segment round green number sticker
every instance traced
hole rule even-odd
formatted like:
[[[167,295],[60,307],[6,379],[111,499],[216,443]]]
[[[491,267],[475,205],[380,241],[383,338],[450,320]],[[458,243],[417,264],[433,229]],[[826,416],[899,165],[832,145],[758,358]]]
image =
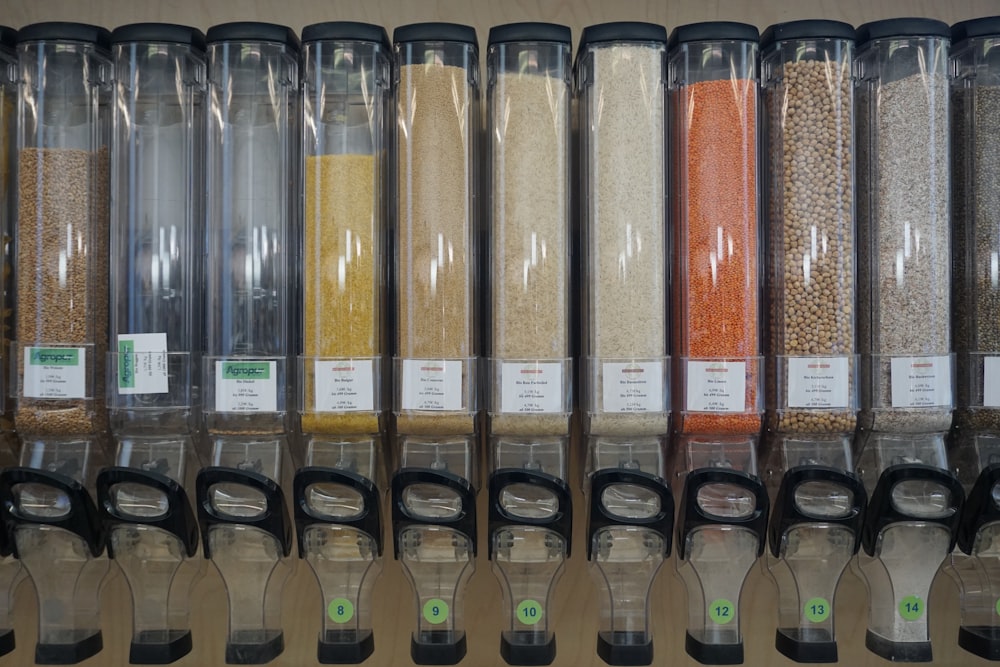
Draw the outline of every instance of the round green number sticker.
[[[899,614],[904,620],[911,621],[919,620],[923,616],[925,609],[925,603],[919,596],[906,596],[901,601],[899,605]]]
[[[352,602],[345,598],[335,598],[329,603],[327,611],[330,618],[334,623],[342,624],[350,621],[354,615],[354,606]]]
[[[715,624],[724,625],[732,621],[736,613],[736,608],[733,602],[727,599],[716,599],[711,604],[709,608],[709,617]]]
[[[538,623],[541,619],[543,615],[543,609],[541,604],[534,600],[527,599],[519,603],[516,610],[517,619],[524,625],[533,625]]]
[[[433,598],[427,601],[423,606],[422,613],[425,620],[429,623],[436,625],[446,621],[449,614],[449,606],[443,599]]]
[[[809,599],[805,604],[804,609],[804,614],[807,620],[813,623],[819,623],[828,619],[831,612],[830,602],[824,598],[818,597]]]
[[[996,610],[998,615],[1000,615],[1000,599],[998,599],[996,605]]]

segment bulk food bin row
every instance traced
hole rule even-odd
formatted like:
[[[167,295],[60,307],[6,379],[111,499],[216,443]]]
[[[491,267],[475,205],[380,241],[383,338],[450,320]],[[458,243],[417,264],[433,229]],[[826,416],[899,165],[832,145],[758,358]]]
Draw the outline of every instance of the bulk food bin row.
[[[416,617],[410,653],[417,664],[455,664],[467,653],[463,593],[481,550],[492,563],[506,613],[499,651],[509,664],[550,664],[557,655],[550,602],[575,538],[602,591],[597,652],[608,664],[650,664],[653,659],[650,585],[676,544],[677,569],[688,590],[687,653],[705,665],[743,662],[739,609],[745,575],[761,561],[780,591],[775,648],[797,662],[837,661],[833,611],[836,586],[848,565],[865,580],[871,597],[866,647],[888,660],[931,660],[926,603],[932,579],[943,566],[962,591],[961,647],[986,658],[1000,657],[998,558],[991,541],[998,517],[1000,375],[996,132],[993,94],[1000,89],[1000,20],[991,17],[949,26],[929,19],[892,19],[859,27],[818,19],[758,28],[725,21],[665,28],[643,22],[586,27],[573,61],[569,28],[532,22],[492,28],[481,81],[477,33],[458,24],[412,24],[395,30],[343,21],[292,29],[253,21],[196,28],[139,23],[109,30],[81,24],[49,23],[2,31],[2,97],[4,262],[5,464],[0,473],[2,626],[9,629],[13,591],[26,572],[40,599],[36,663],[73,664],[102,650],[98,590],[116,561],[129,583],[134,605],[131,663],[170,663],[192,651],[189,600],[209,558],[225,582],[230,611],[225,658],[231,664],[267,663],[284,651],[280,593],[298,554],[315,573],[324,603],[316,658],[322,663],[363,662],[374,651],[372,588],[389,549],[412,584]],[[573,536],[570,464],[585,470],[586,536]],[[486,516],[475,508],[482,464],[487,472]]]

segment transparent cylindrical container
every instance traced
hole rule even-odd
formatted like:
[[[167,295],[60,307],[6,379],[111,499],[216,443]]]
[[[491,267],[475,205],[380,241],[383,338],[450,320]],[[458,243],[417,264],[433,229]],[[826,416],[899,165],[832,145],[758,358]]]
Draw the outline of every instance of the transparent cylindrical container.
[[[860,426],[876,433],[948,431],[952,421],[953,367],[951,353],[951,234],[949,212],[949,85],[948,68],[949,26],[929,19],[893,19],[860,26],[855,60],[858,209],[858,338],[861,357]]]
[[[18,364],[15,421],[19,433],[56,436],[100,433],[108,426],[104,392],[108,313],[109,147],[111,136],[111,62],[109,58],[109,32],[99,27],[73,23],[39,23],[22,28],[17,41],[19,81],[17,149],[17,211],[15,275],[17,309],[14,352]]]
[[[391,48],[383,28],[365,24],[338,22],[309,26],[303,33],[303,84],[304,224],[301,241],[302,305],[300,406],[302,431],[311,434],[378,434],[382,407],[386,257],[385,249],[387,186]]]
[[[857,393],[855,377],[855,250],[852,65],[854,29],[850,25],[831,21],[798,21],[775,26],[766,34],[761,46],[766,194],[768,246],[766,284],[768,316],[766,379],[767,429],[782,434],[809,434],[853,437],[856,424]]]
[[[723,21],[681,26],[672,33],[669,48],[669,79],[671,159],[675,169],[671,183],[673,245],[673,303],[674,408],[678,418],[675,430],[686,435],[723,435],[756,436],[760,429],[762,369],[759,315],[760,241],[758,196],[757,149],[758,112],[757,29],[749,25]]]
[[[207,195],[207,225],[205,259],[205,351],[202,388],[205,425],[211,435],[281,434],[289,427],[288,413],[292,400],[291,368],[294,280],[291,259],[295,251],[293,224],[298,198],[293,187],[299,174],[297,133],[298,123],[298,38],[291,29],[274,24],[242,22],[213,26],[207,34],[208,55],[209,111],[206,169]]]
[[[583,330],[585,431],[591,435],[652,436],[668,433],[667,288],[665,70],[666,32],[663,27],[644,23],[609,23],[586,28],[576,58],[576,86],[579,103],[582,235],[583,245],[581,266]]]
[[[952,204],[954,285],[953,334],[957,360],[956,423],[960,433],[1000,433],[1000,309],[1000,190],[996,185],[1000,176],[1000,19],[994,17],[960,23],[953,27],[951,105],[952,186],[954,190]]]
[[[3,241],[0,257],[0,293],[2,297],[0,317],[0,408],[0,446],[14,449],[12,403],[9,399],[8,387],[11,374],[10,340],[14,319],[13,259],[12,255],[14,227],[16,216],[15,198],[17,154],[15,150],[17,127],[17,56],[16,51],[17,31],[0,25],[0,203],[0,231]]]
[[[480,124],[478,47],[474,28],[444,23],[405,25],[394,33],[396,201],[395,260],[396,305],[394,366],[396,427],[399,434],[468,434],[474,431],[477,405],[476,352],[478,347],[476,263]]]
[[[572,171],[570,156],[572,63],[569,28],[552,24],[520,23],[491,28],[487,57],[490,247],[489,291],[490,295],[489,345],[490,431],[493,435],[568,435],[571,406],[572,364],[570,346],[570,190]]]
[[[201,344],[201,284],[200,273],[204,218],[205,36],[196,29],[170,24],[134,24],[116,29],[112,36],[116,97],[111,167],[111,256],[117,259],[111,270],[110,349],[107,368],[109,411],[115,436],[164,434],[185,436],[195,431],[196,356]]]

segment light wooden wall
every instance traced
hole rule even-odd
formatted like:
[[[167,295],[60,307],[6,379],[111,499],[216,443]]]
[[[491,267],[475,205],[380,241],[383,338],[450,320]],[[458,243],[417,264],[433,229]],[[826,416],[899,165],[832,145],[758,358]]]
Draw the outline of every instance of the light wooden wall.
[[[275,21],[300,30],[304,25],[325,20],[360,20],[384,25],[390,32],[398,25],[421,21],[450,21],[475,25],[482,45],[491,25],[526,20],[557,22],[572,26],[575,43],[584,26],[613,20],[644,20],[671,27],[690,22],[710,20],[738,20],[764,27],[775,22],[807,18],[837,19],[853,23],[903,16],[926,16],[950,22],[1000,13],[1000,0],[654,0],[49,0],[4,0],[0,9],[0,23],[17,27],[43,20],[83,21],[111,27],[138,21],[166,21],[206,27],[231,20]],[[555,617],[558,648],[556,666],[604,665],[595,653],[598,605],[595,586],[587,571],[583,543],[585,508],[578,487],[575,493],[574,556],[562,577],[551,614]],[[375,588],[375,652],[367,665],[409,665],[409,639],[416,615],[409,587],[398,564],[391,560],[391,545],[382,575]],[[478,568],[467,591],[469,653],[462,665],[505,665],[498,653],[501,618],[501,592],[486,557],[485,523],[482,519]],[[285,653],[272,664],[282,666],[315,664],[316,641],[322,612],[318,588],[307,565],[301,561],[285,589],[284,604]],[[686,615],[685,589],[675,574],[675,561],[671,557],[657,578],[652,595],[656,665],[696,665],[683,650]],[[775,586],[757,567],[746,582],[741,603],[747,665],[793,665],[773,649],[777,612]],[[227,608],[223,584],[211,566],[198,586],[193,603],[194,651],[177,666],[223,665]],[[849,572],[843,577],[836,601],[841,663],[855,665],[887,664],[863,648],[868,609],[864,584]],[[930,621],[937,665],[990,664],[957,648],[958,591],[947,577],[939,575],[931,592]],[[123,577],[117,574],[104,591],[102,607],[105,649],[86,665],[126,665],[131,627],[129,594]],[[35,595],[30,583],[24,583],[17,594],[15,627],[19,649],[0,661],[0,665],[31,665],[36,634]],[[580,480],[579,461],[574,462],[573,479]],[[485,508],[480,501],[480,516],[485,519]]]

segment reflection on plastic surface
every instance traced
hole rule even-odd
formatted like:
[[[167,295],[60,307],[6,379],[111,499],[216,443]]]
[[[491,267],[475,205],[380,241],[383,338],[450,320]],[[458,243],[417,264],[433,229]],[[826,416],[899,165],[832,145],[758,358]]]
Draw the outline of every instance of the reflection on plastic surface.
[[[593,536],[591,571],[602,592],[600,632],[609,644],[647,644],[651,639],[649,624],[649,592],[653,581],[663,562],[664,556],[664,539],[658,532],[635,526],[622,525],[603,528]]]
[[[15,484],[12,490],[15,500],[16,508],[19,514],[28,517],[36,517],[42,519],[52,519],[65,517],[71,512],[70,498],[61,490],[44,484],[34,483]]]
[[[660,497],[649,489],[633,484],[622,483],[608,486],[602,493],[601,502],[605,509],[616,516],[625,519],[646,519],[657,515],[661,510]]]
[[[893,506],[898,512],[917,519],[934,519],[945,518],[954,514],[955,510],[950,491],[945,487],[933,481],[917,479],[911,479],[898,482],[891,491],[891,501]]]
[[[850,515],[854,507],[854,493],[838,483],[820,480],[811,480],[799,484],[794,491],[794,502],[797,510],[808,516],[819,519],[838,519]]]
[[[500,503],[503,510],[513,517],[536,520],[549,519],[557,514],[559,507],[559,500],[551,490],[538,485],[523,483],[513,483],[505,486],[500,493]]]
[[[709,483],[699,487],[697,491],[697,502],[700,509],[711,516],[729,519],[740,519],[748,517],[754,513],[756,506],[756,498],[748,489],[733,484],[723,483]]]
[[[402,499],[403,505],[410,516],[427,519],[452,519],[460,515],[462,510],[462,498],[456,491],[441,485],[429,483],[415,483],[407,486],[402,493]]]
[[[332,519],[347,520],[355,518],[363,514],[366,508],[363,497],[358,491],[343,484],[331,482],[318,482],[310,485],[306,490],[305,501],[311,510],[318,514]]]
[[[116,511],[124,515],[142,519],[154,519],[162,516],[169,510],[169,501],[163,492],[146,485],[138,484],[131,482],[123,482],[113,486],[111,490],[111,498]]]
[[[238,483],[223,482],[213,485],[209,492],[209,496],[213,509],[223,515],[240,518],[254,518],[264,514],[267,509],[267,500],[264,494],[260,490]]]

